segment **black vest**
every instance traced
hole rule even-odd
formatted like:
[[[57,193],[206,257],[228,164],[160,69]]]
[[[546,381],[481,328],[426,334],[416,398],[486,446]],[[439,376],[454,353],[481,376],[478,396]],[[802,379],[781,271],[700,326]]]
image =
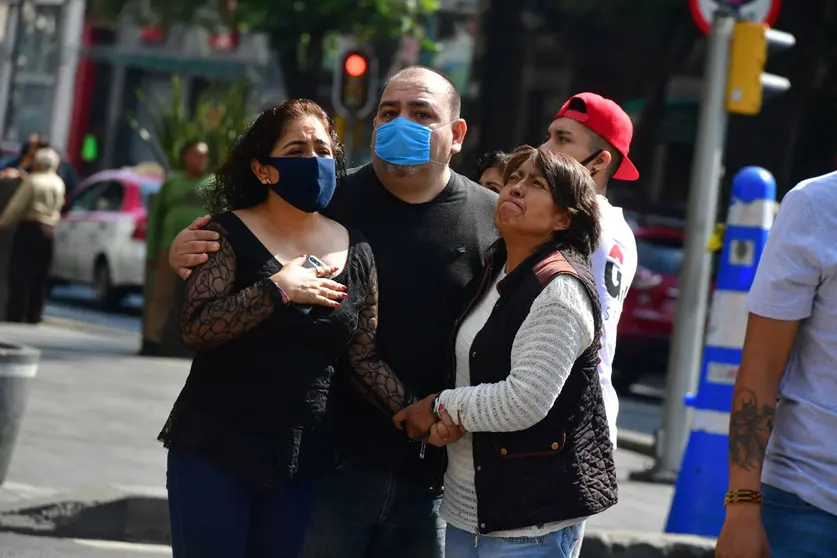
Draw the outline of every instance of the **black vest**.
[[[524,431],[499,433],[477,432],[473,434],[473,451],[480,534],[551,523],[600,513],[617,503],[617,484],[613,454],[597,366],[599,361],[600,333],[596,333],[593,344],[577,359],[555,405],[541,422]],[[595,330],[601,332],[601,311],[595,283],[587,259],[554,244],[538,250],[498,284],[500,297],[484,327],[473,340],[470,358],[470,385],[503,381],[510,375],[512,344],[534,301],[550,281],[562,274],[569,274],[581,280],[593,303]],[[454,333],[454,340],[462,321],[493,282],[506,260],[505,246],[501,240],[492,249],[478,295],[457,323]]]

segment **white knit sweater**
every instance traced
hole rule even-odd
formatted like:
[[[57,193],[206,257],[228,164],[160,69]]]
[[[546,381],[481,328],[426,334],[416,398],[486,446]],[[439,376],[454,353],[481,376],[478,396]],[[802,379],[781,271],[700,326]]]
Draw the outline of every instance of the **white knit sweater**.
[[[457,528],[473,533],[478,533],[477,498],[474,483],[472,432],[507,432],[527,429],[542,420],[552,408],[568,377],[575,361],[592,342],[594,335],[593,309],[588,294],[579,280],[569,275],[561,275],[551,281],[535,300],[514,341],[511,354],[511,371],[508,379],[497,383],[470,386],[469,353],[475,336],[484,326],[499,296],[495,285],[506,275],[502,274],[463,322],[456,339],[456,389],[442,391],[440,400],[453,419],[463,425],[467,432],[461,440],[447,447],[449,460],[444,482],[444,496],[441,512],[443,518]],[[583,521],[583,517],[561,522],[493,533],[489,536],[515,537],[544,535]]]

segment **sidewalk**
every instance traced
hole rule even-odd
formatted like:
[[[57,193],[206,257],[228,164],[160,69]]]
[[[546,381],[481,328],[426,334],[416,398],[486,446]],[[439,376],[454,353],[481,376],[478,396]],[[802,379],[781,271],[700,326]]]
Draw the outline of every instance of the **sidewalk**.
[[[68,329],[54,325],[26,326],[0,324],[0,340],[31,346],[42,350],[41,361],[6,484],[0,488],[0,507],[19,506],[26,501],[60,493],[100,490],[108,486],[124,491],[165,498],[165,451],[155,439],[188,373],[189,362],[184,360],[142,358],[135,356],[139,341],[137,337],[121,333],[110,336]],[[589,522],[590,529],[661,533],[672,495],[671,486],[638,484],[628,481],[628,472],[648,467],[650,459],[639,454],[620,449],[617,455],[617,470],[620,481],[620,504]],[[631,405],[626,405],[623,412],[632,416]]]

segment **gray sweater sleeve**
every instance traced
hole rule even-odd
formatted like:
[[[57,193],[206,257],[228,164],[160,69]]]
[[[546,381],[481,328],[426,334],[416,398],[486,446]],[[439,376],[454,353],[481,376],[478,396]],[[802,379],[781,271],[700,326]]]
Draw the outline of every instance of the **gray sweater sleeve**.
[[[579,280],[569,275],[561,275],[550,282],[536,299],[515,338],[511,354],[511,373],[505,381],[442,391],[440,402],[455,421],[463,425],[467,431],[476,432],[480,431],[497,432],[524,430],[536,424],[544,418],[553,406],[569,375],[574,362],[592,342],[594,335],[593,309],[588,294]]]

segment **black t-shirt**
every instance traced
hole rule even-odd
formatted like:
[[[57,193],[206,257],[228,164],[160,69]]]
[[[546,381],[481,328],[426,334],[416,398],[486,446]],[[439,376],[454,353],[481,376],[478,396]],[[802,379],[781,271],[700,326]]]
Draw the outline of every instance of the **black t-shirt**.
[[[453,171],[447,187],[432,201],[412,205],[392,195],[378,179],[371,164],[355,170],[340,183],[326,212],[328,216],[363,233],[372,249],[377,267],[379,290],[379,324],[377,345],[379,356],[389,364],[414,396],[423,397],[444,388],[453,324],[468,301],[484,264],[486,249],[499,238],[493,220],[497,195]],[[442,451],[427,445],[425,460],[419,458],[419,444],[409,441],[405,433],[394,428],[391,418],[365,401],[344,383],[334,391],[335,427],[335,444],[341,459],[361,461],[412,477],[419,483],[429,483],[437,470]]]

